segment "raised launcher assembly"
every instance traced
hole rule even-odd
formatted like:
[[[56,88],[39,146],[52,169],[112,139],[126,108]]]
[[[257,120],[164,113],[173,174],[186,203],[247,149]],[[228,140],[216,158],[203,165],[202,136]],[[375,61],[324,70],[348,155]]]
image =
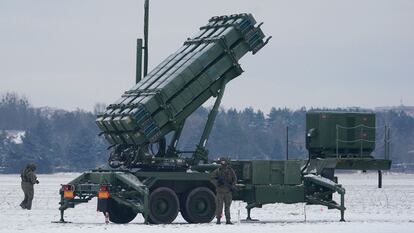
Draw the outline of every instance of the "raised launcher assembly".
[[[155,166],[159,169],[185,169],[187,165],[197,164],[201,161],[205,163],[209,160],[205,145],[211,130],[226,84],[231,80],[240,75],[243,71],[238,62],[240,58],[250,51],[255,54],[267,43],[270,38],[264,41],[265,36],[260,28],[261,24],[255,26],[256,22],[251,14],[239,14],[227,16],[213,17],[206,26],[201,27],[199,32],[194,37],[187,39],[179,50],[168,57],[130,90],[126,91],[118,101],[108,107],[104,114],[97,118],[96,123],[101,130],[106,139],[112,146],[112,151],[109,163],[111,167],[118,167],[122,166],[128,168],[138,167],[142,169]],[[212,96],[217,96],[216,102],[207,122],[202,136],[196,150],[192,152],[192,157],[184,160],[172,159],[180,156],[181,152],[176,149],[177,144],[186,118]],[[164,136],[174,130],[174,134],[167,151]],[[151,152],[149,148],[151,143],[158,143],[159,149],[157,153]]]

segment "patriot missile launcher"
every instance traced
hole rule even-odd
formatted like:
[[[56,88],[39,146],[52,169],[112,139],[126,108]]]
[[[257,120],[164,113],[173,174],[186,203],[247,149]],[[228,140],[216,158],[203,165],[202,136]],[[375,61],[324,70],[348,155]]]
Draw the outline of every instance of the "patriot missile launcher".
[[[60,222],[64,222],[64,211],[97,197],[98,201],[97,209],[104,214],[106,220],[115,223],[127,223],[133,220],[139,213],[143,215],[146,223],[159,224],[173,223],[179,212],[188,223],[209,223],[215,216],[215,187],[209,176],[209,172],[219,166],[208,159],[208,151],[205,147],[221,102],[227,83],[242,73],[239,60],[249,52],[255,54],[266,45],[270,38],[265,39],[265,35],[251,14],[237,14],[233,15],[213,17],[195,36],[186,40],[181,48],[146,75],[146,65],[144,69],[144,79],[140,79],[141,54],[137,54],[137,84],[125,92],[117,102],[108,106],[107,110],[97,118],[96,123],[110,145],[109,166],[114,169],[100,169],[87,172],[61,187]],[[251,209],[272,203],[295,203],[316,204],[339,210],[341,214],[340,220],[344,221],[345,205],[344,201],[345,189],[336,180],[331,171],[336,168],[337,160],[318,159],[279,161],[268,160],[256,161],[230,161],[237,174],[238,183],[234,192],[234,199],[246,202],[247,216],[249,220]],[[216,97],[214,105],[209,114],[200,140],[194,151],[180,151],[177,146],[186,119],[199,107],[211,97]],[[338,204],[333,198],[333,194],[339,194],[340,200]],[[138,52],[142,50],[142,40],[138,40]],[[153,144],[157,144],[159,149],[155,152],[151,149]],[[148,54],[148,43],[145,38],[145,53]],[[168,147],[166,136],[171,133]],[[148,11],[148,0],[144,6]],[[143,64],[147,64],[147,55]],[[318,143],[309,145],[317,147]],[[149,29],[145,26],[145,33]]]

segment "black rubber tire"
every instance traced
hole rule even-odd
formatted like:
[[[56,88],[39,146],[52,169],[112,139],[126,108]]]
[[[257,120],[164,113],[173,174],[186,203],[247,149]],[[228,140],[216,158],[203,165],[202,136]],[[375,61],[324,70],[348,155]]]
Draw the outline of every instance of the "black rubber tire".
[[[149,199],[149,209],[148,222],[152,224],[168,224],[174,221],[178,214],[179,210],[179,201],[177,196],[174,191],[169,188],[165,187],[160,187],[151,192]]]
[[[131,222],[137,215],[130,207],[117,203],[117,202],[110,198],[109,200],[108,198],[108,207],[109,221],[110,221],[117,224],[123,224]]]
[[[215,195],[209,188],[205,187],[198,187],[189,192],[186,198],[185,205],[181,207],[181,212],[184,219],[189,223],[209,223],[214,219],[215,215],[216,206],[215,201]]]

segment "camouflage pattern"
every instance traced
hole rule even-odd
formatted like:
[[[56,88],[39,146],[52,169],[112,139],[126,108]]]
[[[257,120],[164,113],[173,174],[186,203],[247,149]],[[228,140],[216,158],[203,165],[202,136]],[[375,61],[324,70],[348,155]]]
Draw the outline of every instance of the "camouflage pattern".
[[[216,216],[218,220],[221,219],[223,208],[224,203],[226,222],[230,222],[231,217],[230,216],[230,208],[232,200],[232,192],[234,191],[237,180],[236,175],[234,171],[231,167],[227,165],[227,160],[221,159],[220,162],[222,166],[211,173],[211,178],[213,182],[216,186]]]
[[[237,181],[237,179],[236,175],[234,171],[231,167],[227,166],[221,166],[221,167],[215,170],[211,173],[211,178],[213,182],[216,186],[216,191],[219,192],[231,192],[235,185]]]
[[[30,210],[32,206],[32,202],[34,195],[34,184],[38,184],[39,182],[35,173],[36,167],[36,165],[32,164],[28,164],[22,172],[21,175],[21,187],[24,193],[24,199],[21,203],[20,205],[23,209],[27,209]]]
[[[216,217],[217,219],[221,219],[223,210],[223,203],[224,205],[225,215],[226,221],[230,221],[231,218],[230,213],[230,208],[232,201],[232,193],[230,192],[217,192],[216,197]]]

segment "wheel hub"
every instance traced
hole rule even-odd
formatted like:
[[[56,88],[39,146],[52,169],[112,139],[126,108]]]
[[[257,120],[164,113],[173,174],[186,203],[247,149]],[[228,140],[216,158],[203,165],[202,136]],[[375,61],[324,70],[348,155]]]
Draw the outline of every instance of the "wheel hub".
[[[161,199],[157,201],[156,207],[157,213],[161,214],[165,214],[168,210],[169,207],[167,201],[163,199]]]
[[[201,213],[203,213],[206,209],[207,206],[205,200],[201,199],[199,199],[195,201],[195,208],[196,212]]]

